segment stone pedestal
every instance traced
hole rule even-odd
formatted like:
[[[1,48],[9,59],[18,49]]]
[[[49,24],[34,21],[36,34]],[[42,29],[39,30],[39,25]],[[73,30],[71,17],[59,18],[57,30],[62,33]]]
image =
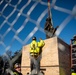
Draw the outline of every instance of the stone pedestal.
[[[44,40],[45,44],[45,45],[42,50],[42,54],[41,65],[41,69],[44,71],[45,75],[70,75],[70,50],[69,45],[65,43],[65,42],[60,39],[56,37],[55,37],[48,39]],[[30,45],[27,45],[23,47],[22,54],[22,62],[21,67],[22,65],[22,71],[23,75],[27,75],[25,74],[30,71],[30,64],[29,53]]]

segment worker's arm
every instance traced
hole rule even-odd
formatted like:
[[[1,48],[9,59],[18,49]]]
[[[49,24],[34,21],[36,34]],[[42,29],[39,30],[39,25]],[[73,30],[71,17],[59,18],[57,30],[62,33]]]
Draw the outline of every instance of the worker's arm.
[[[38,43],[38,47],[42,47],[46,44],[45,43],[40,37],[40,41]]]
[[[33,49],[34,45],[33,47],[33,43],[35,46],[35,42],[33,40],[30,45],[30,49]]]
[[[33,47],[31,42],[30,47],[31,50]]]

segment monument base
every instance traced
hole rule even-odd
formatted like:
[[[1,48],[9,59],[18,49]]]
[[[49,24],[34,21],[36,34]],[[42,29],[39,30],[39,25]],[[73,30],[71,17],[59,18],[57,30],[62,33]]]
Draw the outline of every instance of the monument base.
[[[42,50],[42,54],[41,65],[41,70],[44,71],[45,75],[70,75],[71,74],[70,71],[71,66],[70,65],[70,49],[69,45],[65,43],[65,42],[60,39],[56,37],[55,37],[48,39],[44,40],[45,44],[45,45]],[[22,54],[22,62],[21,67],[22,65],[21,71],[22,69],[22,74],[25,75],[28,73],[26,72],[30,72],[30,59],[29,55],[30,45],[27,45],[23,47]]]

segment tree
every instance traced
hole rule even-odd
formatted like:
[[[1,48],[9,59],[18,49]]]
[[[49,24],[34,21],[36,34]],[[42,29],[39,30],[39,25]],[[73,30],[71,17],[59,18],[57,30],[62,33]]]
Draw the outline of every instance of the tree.
[[[0,57],[0,75],[2,73],[3,69],[2,70],[4,63],[1,55]]]

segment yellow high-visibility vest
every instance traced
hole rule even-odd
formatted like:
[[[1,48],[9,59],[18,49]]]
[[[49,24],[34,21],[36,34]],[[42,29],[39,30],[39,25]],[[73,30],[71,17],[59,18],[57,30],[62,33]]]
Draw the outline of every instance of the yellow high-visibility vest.
[[[76,73],[72,73],[71,75],[76,75]]]
[[[35,45],[35,49],[38,45],[37,42],[34,40],[33,40],[30,45],[31,50],[33,47],[33,43]]]
[[[72,43],[75,45],[76,45],[76,40]]]
[[[40,47],[43,47],[45,44],[43,40],[40,40],[40,42],[35,42],[37,41],[33,40],[30,45],[30,54],[32,55],[39,54],[40,50]],[[34,43],[35,47],[34,49],[33,45]]]
[[[36,47],[38,48],[32,49],[34,48],[30,49],[30,55],[38,55],[40,50],[40,48]]]
[[[13,75],[20,75],[16,72],[12,72],[15,74]]]
[[[39,53],[38,43],[34,40],[33,40],[30,45],[30,53],[31,55],[35,55]],[[32,46],[35,45],[35,47]]]

